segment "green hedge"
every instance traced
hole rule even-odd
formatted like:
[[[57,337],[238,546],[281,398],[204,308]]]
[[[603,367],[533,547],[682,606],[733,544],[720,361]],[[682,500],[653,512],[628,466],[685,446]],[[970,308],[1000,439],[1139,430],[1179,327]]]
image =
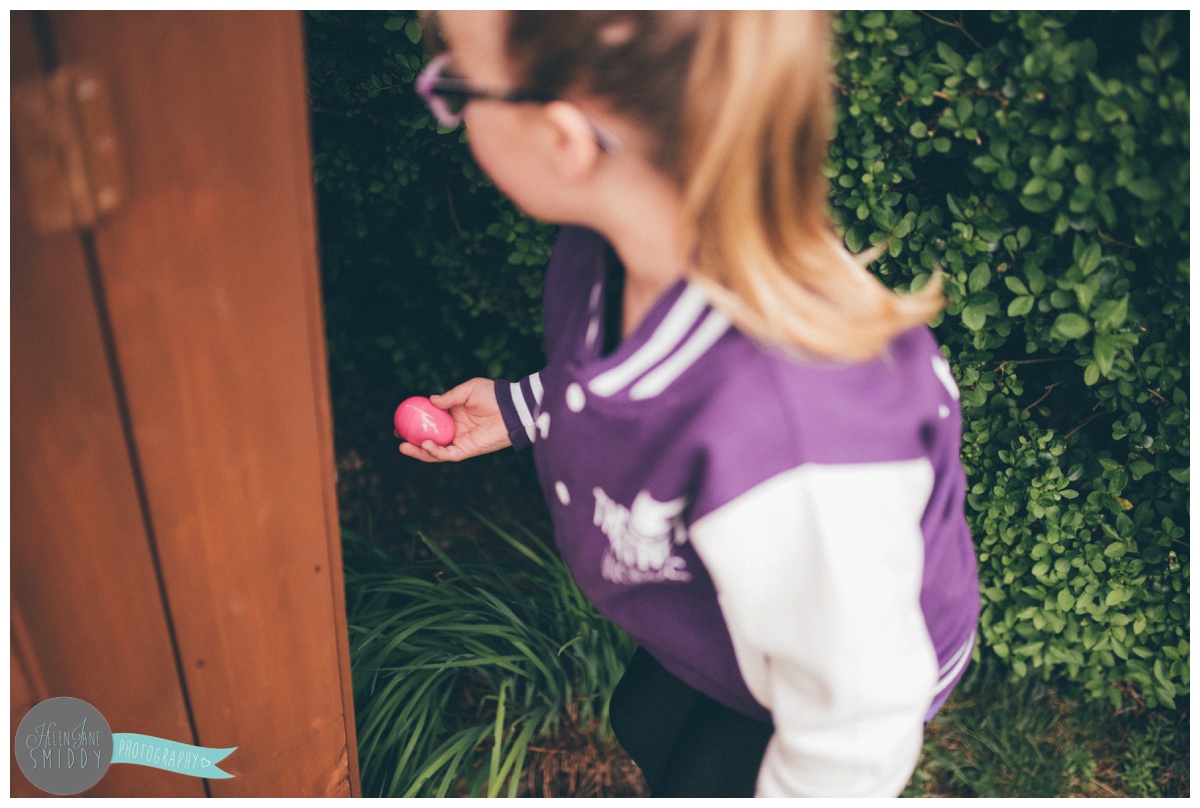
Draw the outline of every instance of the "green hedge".
[[[851,250],[886,242],[888,250],[874,268],[894,288],[920,287],[938,265],[945,270],[949,305],[933,324],[962,389],[970,523],[977,541],[984,598],[982,643],[1020,675],[1031,669],[1063,675],[1119,702],[1122,682],[1133,682],[1152,707],[1189,691],[1188,245],[1189,181],[1188,18],[1186,12],[1003,12],[936,15],[874,11],[837,14],[839,121],[827,168],[835,217]],[[309,20],[316,174],[335,402],[340,418],[354,413],[353,380],[369,374],[399,388],[427,392],[476,374],[516,376],[539,366],[539,283],[555,230],[524,218],[496,193],[470,160],[463,132],[441,133],[408,86],[426,57],[419,24],[408,14],[311,13]]]

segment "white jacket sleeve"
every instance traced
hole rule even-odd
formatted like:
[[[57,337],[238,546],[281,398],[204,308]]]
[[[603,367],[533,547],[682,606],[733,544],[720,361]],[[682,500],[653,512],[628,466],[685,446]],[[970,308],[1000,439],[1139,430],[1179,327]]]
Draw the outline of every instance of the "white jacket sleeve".
[[[692,524],[689,535],[715,584],[742,674],[753,696],[771,711],[775,729],[758,776],[757,796],[897,796],[909,780],[922,750],[923,720],[937,682],[937,661],[920,606],[924,545],[919,523],[932,487],[933,471],[927,461],[921,460],[836,466],[806,464],[771,479]]]

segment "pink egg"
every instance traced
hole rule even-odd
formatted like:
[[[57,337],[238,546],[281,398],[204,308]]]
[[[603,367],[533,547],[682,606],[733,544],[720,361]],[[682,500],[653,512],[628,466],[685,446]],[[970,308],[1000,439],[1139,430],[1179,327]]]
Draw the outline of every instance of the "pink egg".
[[[426,397],[414,396],[403,401],[396,410],[394,417],[394,423],[397,433],[408,442],[419,445],[426,440],[431,440],[439,446],[449,445],[455,437],[455,425],[450,413],[433,405]]]

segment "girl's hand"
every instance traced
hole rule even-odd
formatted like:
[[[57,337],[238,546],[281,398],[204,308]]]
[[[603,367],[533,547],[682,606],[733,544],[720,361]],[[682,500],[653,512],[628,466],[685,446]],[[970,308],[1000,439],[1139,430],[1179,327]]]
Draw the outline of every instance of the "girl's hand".
[[[419,446],[406,441],[400,444],[399,451],[406,456],[427,462],[456,462],[509,447],[511,443],[496,398],[493,380],[474,377],[443,394],[430,396],[430,403],[449,412],[454,421],[456,430],[453,442],[442,448],[429,439]]]

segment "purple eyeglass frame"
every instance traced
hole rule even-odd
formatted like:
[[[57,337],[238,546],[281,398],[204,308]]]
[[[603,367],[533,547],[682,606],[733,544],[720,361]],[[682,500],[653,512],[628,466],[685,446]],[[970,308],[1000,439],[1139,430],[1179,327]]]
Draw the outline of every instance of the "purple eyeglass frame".
[[[559,99],[552,95],[519,89],[507,92],[486,90],[472,86],[464,79],[443,76],[442,71],[453,62],[453,53],[448,51],[432,59],[418,76],[414,85],[417,94],[426,104],[437,121],[444,127],[453,128],[462,123],[464,115],[462,110],[456,113],[450,109],[443,96],[454,95],[461,97],[465,103],[473,100],[489,100],[504,103],[526,103],[545,104]],[[591,118],[586,116],[591,127],[596,144],[606,153],[613,154],[620,150],[621,144],[619,139]]]

